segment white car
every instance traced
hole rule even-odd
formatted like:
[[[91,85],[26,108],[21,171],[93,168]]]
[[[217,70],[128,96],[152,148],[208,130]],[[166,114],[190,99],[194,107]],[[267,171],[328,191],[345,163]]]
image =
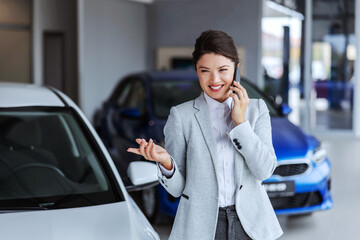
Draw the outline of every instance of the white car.
[[[127,192],[109,154],[91,125],[79,108],[65,95],[59,91],[52,88],[23,84],[12,84],[0,83],[0,238],[9,240],[16,239],[56,240],[127,239],[159,239],[159,235],[154,230]],[[146,162],[135,162],[129,169],[129,175],[132,182],[136,185],[142,185],[157,181],[156,165]]]

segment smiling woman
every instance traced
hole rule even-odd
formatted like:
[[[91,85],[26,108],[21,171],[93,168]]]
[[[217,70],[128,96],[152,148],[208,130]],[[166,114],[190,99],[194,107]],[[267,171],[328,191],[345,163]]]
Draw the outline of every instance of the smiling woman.
[[[208,96],[220,102],[224,102],[229,96],[231,92],[229,90],[231,85],[233,81],[233,76],[235,68],[234,62],[232,62],[229,58],[216,54],[213,53],[209,54],[205,54],[198,60],[197,65],[197,73],[201,87]]]
[[[164,128],[165,142],[165,148],[155,144],[153,140],[135,139],[140,148],[129,148],[128,151],[143,156],[146,160],[156,161],[159,167],[159,178],[162,185],[169,193],[175,197],[181,196],[176,215],[173,228],[169,239],[231,239],[275,239],[281,236],[282,231],[274,212],[265,189],[261,182],[271,176],[276,166],[277,161],[272,144],[271,127],[269,111],[264,101],[260,99],[249,99],[246,89],[235,79],[235,69],[239,61],[236,48],[232,38],[222,31],[209,30],[202,33],[196,41],[193,56],[193,60],[200,85],[203,91],[199,97],[171,108],[169,117]]]

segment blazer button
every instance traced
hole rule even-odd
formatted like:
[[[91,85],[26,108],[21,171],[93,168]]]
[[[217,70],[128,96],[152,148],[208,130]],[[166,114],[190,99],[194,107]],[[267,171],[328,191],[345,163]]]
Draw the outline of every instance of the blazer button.
[[[239,190],[241,190],[243,186],[244,185],[240,185]]]
[[[242,148],[242,146],[241,145],[237,145],[237,147],[240,151]]]
[[[238,141],[235,137],[233,140],[234,143],[237,143]]]

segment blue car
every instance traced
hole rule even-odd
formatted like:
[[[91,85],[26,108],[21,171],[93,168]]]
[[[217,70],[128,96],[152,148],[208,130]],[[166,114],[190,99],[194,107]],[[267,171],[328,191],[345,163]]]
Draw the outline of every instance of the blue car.
[[[167,71],[165,72],[151,72],[134,74],[126,77],[118,84],[108,100],[104,102],[102,109],[97,112],[94,119],[95,127],[110,152],[124,182],[150,221],[156,221],[160,215],[175,216],[179,200],[171,196],[161,185],[146,187],[140,190],[132,187],[125,170],[131,161],[138,161],[140,157],[125,151],[129,147],[137,147],[135,138],[153,139],[159,144],[164,145],[163,129],[171,107],[199,96],[201,90],[195,71]],[[330,176],[331,166],[325,150],[319,141],[312,136],[306,134],[298,127],[288,121],[287,116],[291,110],[287,105],[278,106],[253,84],[244,79],[240,82],[247,91],[250,98],[262,98],[267,103],[271,116],[273,143],[278,160],[278,165],[273,175],[262,183],[267,191],[273,206],[277,214],[309,214],[317,210],[330,209],[333,205],[330,188]]]

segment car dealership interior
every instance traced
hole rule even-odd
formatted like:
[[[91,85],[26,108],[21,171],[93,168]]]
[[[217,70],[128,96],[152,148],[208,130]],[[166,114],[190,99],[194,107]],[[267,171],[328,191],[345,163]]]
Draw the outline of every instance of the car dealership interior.
[[[179,200],[166,192],[157,182],[138,187],[130,180],[128,168],[131,161],[144,160],[126,152],[127,147],[136,146],[135,137],[155,139],[160,145],[164,143],[163,129],[170,107],[195,98],[200,92],[192,61],[195,40],[203,31],[211,29],[224,31],[234,39],[240,60],[240,73],[250,97],[264,99],[270,111],[274,146],[278,161],[277,169],[271,178],[263,182],[268,193],[284,233],[279,239],[357,239],[360,235],[358,220],[360,213],[360,189],[357,184],[360,180],[360,30],[360,0],[79,0],[0,0],[0,83],[32,84],[53,87],[68,96],[81,110],[99,136],[114,162],[124,185],[139,207],[162,239],[168,239],[171,230]],[[8,125],[1,118],[1,112],[7,109],[0,106],[0,147]],[[293,188],[283,193],[281,188]],[[17,97],[7,93],[13,100]]]

